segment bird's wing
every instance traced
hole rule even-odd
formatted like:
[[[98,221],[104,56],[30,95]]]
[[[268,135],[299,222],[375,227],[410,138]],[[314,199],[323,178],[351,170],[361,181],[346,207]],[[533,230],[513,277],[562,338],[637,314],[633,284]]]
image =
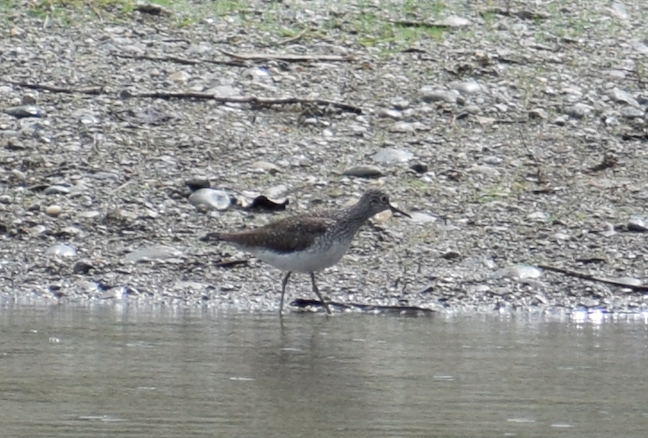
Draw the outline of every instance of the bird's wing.
[[[266,248],[273,251],[283,253],[302,250],[308,247],[319,237],[325,234],[327,230],[332,224],[332,219],[324,217],[302,217],[286,218],[259,228],[238,233],[222,234],[219,235],[220,239],[242,247],[255,248]]]

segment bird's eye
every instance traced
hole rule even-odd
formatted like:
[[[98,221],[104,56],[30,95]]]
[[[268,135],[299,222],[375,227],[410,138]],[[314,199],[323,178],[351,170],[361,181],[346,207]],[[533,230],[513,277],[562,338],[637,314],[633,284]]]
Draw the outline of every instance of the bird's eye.
[[[384,203],[388,203],[389,201],[387,196],[382,196],[381,198],[381,202]]]

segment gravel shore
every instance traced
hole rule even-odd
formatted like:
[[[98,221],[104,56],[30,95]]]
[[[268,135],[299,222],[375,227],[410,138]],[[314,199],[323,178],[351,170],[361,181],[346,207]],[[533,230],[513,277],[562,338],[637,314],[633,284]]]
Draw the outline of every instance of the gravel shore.
[[[101,4],[0,0],[0,296],[7,301],[96,301],[194,305],[276,311],[282,273],[227,246],[200,242],[200,236],[215,230],[239,230],[316,208],[341,208],[371,187],[388,191],[394,204],[413,215],[412,220],[382,214],[361,230],[341,264],[318,274],[319,289],[334,302],[386,306],[413,306],[440,311],[495,311],[636,313],[648,311],[645,295],[648,180],[647,82],[648,41],[644,40],[648,9],[642,2],[569,1],[530,6],[525,2],[464,2],[461,6],[442,3],[323,1],[179,2],[159,10],[118,1]],[[293,276],[286,299],[312,298],[308,276]],[[208,186],[219,191],[189,199],[192,190]]]

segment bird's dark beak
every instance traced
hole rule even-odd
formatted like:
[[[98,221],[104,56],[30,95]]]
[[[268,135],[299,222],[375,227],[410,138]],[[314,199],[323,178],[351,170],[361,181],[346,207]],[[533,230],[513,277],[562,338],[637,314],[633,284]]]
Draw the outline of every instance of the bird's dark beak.
[[[393,213],[399,213],[399,214],[411,219],[411,216],[403,211],[398,209],[395,207],[391,205],[390,204],[390,209],[392,212]]]

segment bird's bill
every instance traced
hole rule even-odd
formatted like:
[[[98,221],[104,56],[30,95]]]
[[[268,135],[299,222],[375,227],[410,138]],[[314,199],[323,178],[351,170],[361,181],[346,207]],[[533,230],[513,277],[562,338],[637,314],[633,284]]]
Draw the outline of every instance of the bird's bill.
[[[391,205],[390,204],[390,209],[392,212],[393,213],[399,213],[399,214],[411,219],[411,216],[403,211]]]

